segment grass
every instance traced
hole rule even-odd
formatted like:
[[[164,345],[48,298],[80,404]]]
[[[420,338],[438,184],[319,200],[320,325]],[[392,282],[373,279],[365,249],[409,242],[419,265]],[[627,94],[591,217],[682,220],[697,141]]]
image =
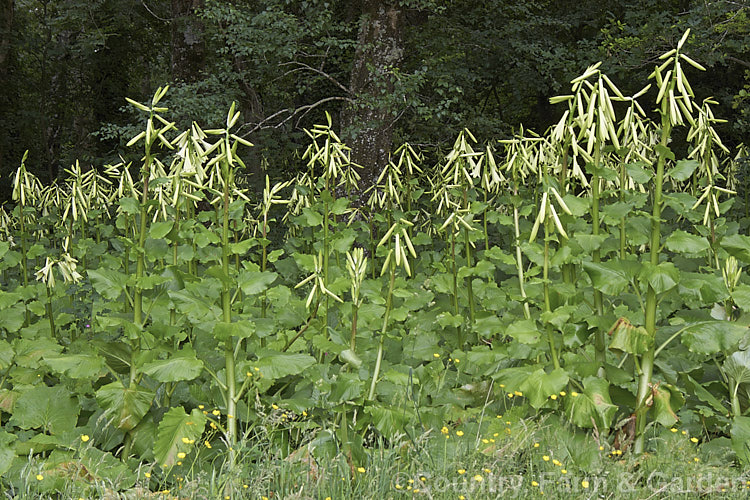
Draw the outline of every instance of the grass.
[[[676,428],[650,431],[649,441],[651,448],[641,457],[612,448],[612,439],[592,433],[585,434],[562,422],[555,415],[518,419],[512,410],[505,415],[487,415],[480,421],[472,421],[430,430],[412,439],[405,435],[391,443],[380,439],[367,445],[366,463],[352,467],[341,452],[327,457],[320,431],[295,450],[285,450],[274,437],[275,427],[261,427],[256,435],[238,442],[236,471],[209,472],[212,460],[225,450],[198,449],[177,466],[166,471],[141,465],[133,487],[119,493],[104,482],[86,481],[86,471],[81,471],[78,481],[71,482],[54,494],[42,494],[41,487],[55,472],[39,470],[40,463],[31,458],[22,472],[26,479],[18,491],[5,493],[8,498],[50,499],[85,498],[122,499],[153,498],[178,499],[303,499],[394,498],[458,499],[515,498],[605,498],[625,499],[714,497],[750,498],[750,476],[735,467],[725,448],[703,448],[699,440]]]

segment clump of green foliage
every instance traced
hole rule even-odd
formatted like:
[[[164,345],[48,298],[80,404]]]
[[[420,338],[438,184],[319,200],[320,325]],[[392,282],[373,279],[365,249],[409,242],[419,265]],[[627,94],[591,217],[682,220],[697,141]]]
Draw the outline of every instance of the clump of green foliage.
[[[490,473],[510,477],[565,470],[580,479],[578,487],[621,466],[644,489],[662,457],[690,455],[688,464],[672,460],[676,473],[692,473],[702,459],[750,463],[748,406],[750,285],[741,265],[750,263],[746,208],[735,194],[735,164],[716,132],[711,100],[696,101],[686,75],[703,68],[683,52],[688,32],[652,73],[653,85],[628,97],[594,64],[572,82],[571,94],[551,99],[568,105],[559,122],[540,137],[529,133],[481,146],[469,130],[462,131],[443,161],[430,169],[413,147],[404,144],[361,202],[353,206],[348,193],[359,192],[357,167],[329,123],[310,129],[305,169],[294,179],[272,184],[254,195],[245,188],[238,148],[253,146],[231,131],[240,117],[233,104],[221,129],[203,130],[197,125],[177,135],[160,104],[168,89],[159,89],[149,104],[129,101],[145,115],[145,129],[128,143],[143,148],[141,163],[86,170],[75,164],[64,183],[44,186],[21,164],[13,180],[14,208],[2,212],[0,315],[0,480],[9,491],[49,495],[63,491],[85,496],[108,491],[191,491],[190,495],[235,496],[314,489],[324,496],[390,493],[392,476],[413,479],[397,485],[414,490],[430,487],[416,466],[428,457],[430,474],[478,487]],[[648,120],[640,101],[656,102],[658,123]],[[680,129],[686,139],[684,154],[672,149]],[[550,482],[548,492],[564,493]]]

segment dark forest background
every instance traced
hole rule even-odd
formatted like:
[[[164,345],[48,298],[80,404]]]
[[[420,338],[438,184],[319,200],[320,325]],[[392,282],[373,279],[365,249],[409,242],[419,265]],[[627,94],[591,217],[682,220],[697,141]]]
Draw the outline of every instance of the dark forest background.
[[[45,182],[53,181],[77,159],[87,167],[137,159],[140,153],[124,146],[143,127],[135,109],[125,103],[125,97],[147,102],[157,87],[170,84],[165,104],[179,131],[194,121],[205,128],[221,127],[233,99],[242,111],[240,134],[257,146],[242,153],[250,172],[268,171],[272,178],[286,176],[303,164],[297,154],[308,142],[303,130],[324,121],[327,110],[352,150],[353,160],[364,167],[365,183],[388,159],[389,151],[406,140],[422,149],[434,161],[462,128],[467,127],[481,140],[506,137],[521,127],[541,132],[558,119],[563,109],[549,104],[550,96],[568,93],[570,80],[596,61],[626,95],[642,89],[660,54],[674,47],[687,28],[693,29],[685,51],[709,70],[689,76],[698,100],[712,96],[720,103],[715,114],[729,121],[718,128],[729,148],[747,141],[750,126],[750,9],[744,1],[700,1],[612,0],[608,1],[536,0],[521,2],[493,0],[352,0],[0,0],[0,201],[9,199],[11,175],[28,149],[27,167]]]

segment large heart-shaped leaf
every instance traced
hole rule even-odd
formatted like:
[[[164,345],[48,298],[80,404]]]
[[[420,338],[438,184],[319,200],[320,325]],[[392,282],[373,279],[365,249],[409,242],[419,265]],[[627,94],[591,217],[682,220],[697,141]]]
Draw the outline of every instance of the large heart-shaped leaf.
[[[603,263],[587,262],[583,262],[582,266],[589,276],[595,289],[609,295],[618,295],[628,286],[629,280],[627,275],[618,262],[612,261]]]
[[[665,244],[666,248],[671,251],[676,252],[694,254],[699,254],[710,248],[708,241],[705,237],[693,235],[681,230],[676,230],[666,239]]]
[[[153,449],[155,460],[163,467],[171,467],[178,461],[178,453],[189,453],[194,447],[195,441],[199,440],[203,432],[207,418],[200,410],[194,409],[188,415],[182,407],[174,407],[165,413],[158,427],[157,436]]]
[[[731,352],[736,350],[740,341],[748,332],[748,328],[744,326],[728,321],[704,321],[688,326],[683,333],[681,341],[691,351],[700,354],[712,354],[720,352]]]
[[[599,429],[611,429],[613,419],[617,410],[617,406],[612,404],[609,392],[609,384],[607,380],[596,377],[589,377],[583,380],[584,389],[583,393],[571,392],[565,398],[565,411],[570,421],[581,428],[591,428],[595,426]]]
[[[258,354],[260,359],[252,365],[259,368],[264,378],[274,379],[281,378],[285,376],[298,374],[316,363],[316,359],[306,354],[298,353],[284,353],[269,351],[265,351]]]
[[[747,466],[750,462],[750,417],[740,416],[736,416],[733,421],[731,429],[731,436],[732,446],[741,462]]]
[[[168,359],[154,361],[146,364],[143,368],[143,372],[152,377],[160,382],[174,382],[186,380],[191,380],[199,376],[203,369],[203,362],[197,358],[193,349],[186,345],[183,349],[171,354]]]
[[[565,388],[569,380],[567,372],[560,368],[555,369],[548,373],[540,368],[531,373],[523,382],[520,386],[521,391],[533,407],[538,408],[544,405],[552,394],[556,395]]]
[[[154,393],[137,385],[126,387],[120,382],[114,382],[101,387],[96,393],[96,399],[100,406],[105,409],[105,414],[112,422],[114,426],[124,431],[132,430],[141,420],[148,410],[154,397]]]
[[[44,356],[44,362],[52,371],[63,374],[75,379],[96,379],[104,375],[106,371],[104,359],[94,354],[68,354],[56,356]]]
[[[10,423],[14,424],[23,429],[41,428],[52,434],[58,434],[67,431],[76,426],[80,405],[63,386],[49,387],[41,385],[22,393],[15,403]]]
[[[750,383],[750,351],[745,350],[735,352],[725,360],[723,367],[726,374],[730,377],[737,383]]]
[[[125,289],[129,276],[113,269],[101,268],[103,269],[89,270],[87,272],[93,287],[101,296],[108,300],[114,301],[117,300]]]

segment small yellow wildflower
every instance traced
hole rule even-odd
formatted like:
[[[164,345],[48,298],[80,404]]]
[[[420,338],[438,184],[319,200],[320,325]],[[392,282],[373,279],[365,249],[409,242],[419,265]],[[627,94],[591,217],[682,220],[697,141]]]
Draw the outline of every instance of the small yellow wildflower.
[[[508,393],[507,396],[509,398],[513,398],[514,396],[514,394],[512,393]]]
[[[536,487],[540,484],[536,481],[532,481],[531,484],[534,487]]]
[[[567,474],[567,470],[565,469],[561,469],[561,473],[563,474]]]
[[[210,424],[209,424],[212,429],[217,429],[217,427],[215,423],[214,422],[210,422]]]
[[[546,455],[545,454],[542,458],[545,462],[550,460],[550,457]]]
[[[700,460],[698,457],[694,457],[694,462],[698,463]]]
[[[604,446],[599,446],[599,450],[602,451],[604,450]]]
[[[424,476],[420,476],[419,480],[420,478],[420,482],[421,481],[423,482],[427,480],[428,479]]]
[[[559,460],[555,459],[552,460],[552,461],[555,466],[561,466],[562,464]]]
[[[679,430],[677,429],[673,427],[674,428],[672,428],[669,430],[673,433],[675,433]]]
[[[203,410],[205,408],[203,404],[199,404],[198,407],[198,409]]]
[[[324,499],[326,500],[331,500],[331,497],[329,496]]]
[[[473,479],[477,482],[481,482],[483,481],[483,477],[481,475],[477,474],[478,475],[473,476]]]
[[[181,461],[177,461],[176,463],[178,466],[182,465],[182,462]]]
[[[582,480],[581,484],[584,489],[585,489],[589,488],[590,484],[589,481],[585,480]]]
[[[395,487],[398,491],[399,490],[403,488],[400,484],[396,484]]]
[[[415,493],[418,493],[420,490],[417,488],[413,489],[414,494]]]
[[[219,416],[220,414],[220,410],[216,409],[212,411],[212,414],[215,416]]]
[[[466,497],[463,495],[459,495],[458,500],[465,500]]]
[[[212,447],[211,443],[209,441],[205,441],[205,443],[204,443],[206,448],[211,449]]]
[[[458,469],[457,473],[458,472],[461,476],[462,475],[466,473],[466,470],[464,469]]]
[[[464,432],[462,430],[458,430],[457,432],[456,430],[456,435],[460,437],[464,435]]]
[[[38,481],[42,481],[44,478],[45,477],[41,474],[38,474],[37,473],[36,478]]]
[[[572,397],[576,397],[580,394],[575,391],[572,391],[571,394]]]
[[[483,437],[482,441],[484,444],[488,444],[490,441],[488,439],[484,438]]]
[[[151,473],[147,472],[144,474],[145,478],[149,479],[151,477]]]
[[[274,403],[273,405],[272,403],[272,409],[277,410],[279,409],[279,406],[278,405]]]
[[[307,412],[303,410],[302,413],[303,417],[307,417],[308,416]]]
[[[566,391],[560,391],[559,395],[563,397],[567,395]]]
[[[443,426],[441,429],[441,433],[444,434],[449,434],[450,431],[449,430],[446,426]]]
[[[457,364],[460,363],[460,359],[456,358],[454,358],[454,362]]]
[[[682,435],[686,435],[688,433],[684,430],[682,431],[681,432]]]
[[[557,394],[552,394],[551,396],[550,394],[550,399],[555,400],[557,399]]]
[[[533,445],[534,448],[539,448],[540,446],[541,445],[537,442],[536,441]]]
[[[483,471],[488,474],[490,474],[493,472],[490,469],[486,468],[484,468]]]
[[[699,439],[695,437],[691,437],[693,438],[690,438],[691,442],[696,443],[698,443]]]
[[[248,377],[252,377],[253,375],[249,370],[247,373],[246,371],[246,376]]]
[[[178,458],[180,459],[184,459],[186,457],[186,453],[184,452],[179,452],[177,455]]]
[[[190,443],[190,439],[186,437],[183,437],[182,440],[183,443],[188,444]]]
[[[501,388],[505,388],[505,384],[499,384],[500,389]]]
[[[520,391],[514,391],[515,396],[519,396],[519,397],[523,396],[523,393]]]
[[[435,358],[439,358],[440,356],[440,354],[438,353],[434,353],[433,356]]]
[[[358,467],[357,470],[359,473],[365,473],[366,471],[367,470],[363,467]]]

